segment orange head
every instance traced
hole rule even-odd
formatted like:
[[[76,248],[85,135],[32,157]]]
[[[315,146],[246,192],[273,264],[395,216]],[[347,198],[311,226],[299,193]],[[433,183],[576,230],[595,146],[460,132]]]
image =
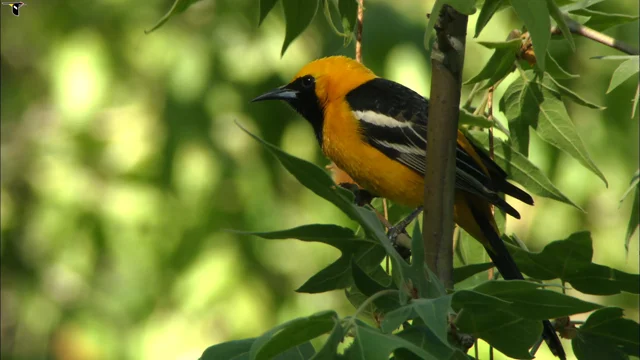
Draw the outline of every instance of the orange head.
[[[375,74],[363,65],[352,59],[342,56],[333,56],[319,59],[307,64],[296,74],[291,82],[285,85],[268,92],[251,101],[276,100],[282,100],[286,102],[310,122],[317,136],[321,137],[324,118],[324,109],[329,102],[341,100],[352,90],[372,79],[376,78]]]

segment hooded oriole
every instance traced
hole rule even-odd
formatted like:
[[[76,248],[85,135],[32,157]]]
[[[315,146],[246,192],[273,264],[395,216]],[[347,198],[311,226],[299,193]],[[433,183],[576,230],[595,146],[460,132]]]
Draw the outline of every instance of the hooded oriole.
[[[428,100],[403,85],[379,77],[360,63],[347,57],[335,56],[313,61],[302,68],[290,83],[257,97],[252,101],[283,100],[310,122],[324,154],[369,192],[407,206],[416,207],[423,206]],[[457,137],[454,221],[482,243],[504,279],[524,279],[501,239],[489,207],[491,203],[515,218],[520,218],[519,213],[499,196],[501,192],[533,206],[533,200],[529,194],[506,181],[507,174],[459,131]],[[543,336],[553,353],[562,359],[566,357],[561,343],[551,323],[545,320]]]

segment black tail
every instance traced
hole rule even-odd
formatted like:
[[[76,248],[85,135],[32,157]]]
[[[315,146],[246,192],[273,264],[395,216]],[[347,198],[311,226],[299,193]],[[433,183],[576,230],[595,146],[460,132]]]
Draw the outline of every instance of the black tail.
[[[476,222],[479,226],[488,241],[488,246],[483,244],[492,261],[505,280],[523,280],[524,278],[507,249],[504,243],[491,225],[490,219],[486,219],[481,210],[475,207],[477,206],[470,202],[469,206]],[[566,355],[560,340],[553,326],[548,320],[543,320],[543,331],[542,336],[552,353],[562,360],[566,360]]]
[[[495,163],[484,150],[470,141],[470,142],[478,154],[481,159],[483,164],[489,172],[490,177],[499,191],[511,196],[529,205],[533,205],[534,203],[533,199],[528,193],[513,185],[506,180],[507,176],[506,172]],[[518,218],[520,216],[514,216]]]

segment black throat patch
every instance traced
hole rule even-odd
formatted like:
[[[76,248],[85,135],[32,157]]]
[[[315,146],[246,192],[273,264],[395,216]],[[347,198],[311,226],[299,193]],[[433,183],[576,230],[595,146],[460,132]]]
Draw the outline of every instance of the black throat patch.
[[[311,86],[304,84],[305,77],[297,79],[288,85],[287,88],[298,91],[297,98],[293,99],[287,101],[289,105],[307,120],[312,126],[319,145],[322,147],[324,115],[324,110],[315,92],[315,80]]]

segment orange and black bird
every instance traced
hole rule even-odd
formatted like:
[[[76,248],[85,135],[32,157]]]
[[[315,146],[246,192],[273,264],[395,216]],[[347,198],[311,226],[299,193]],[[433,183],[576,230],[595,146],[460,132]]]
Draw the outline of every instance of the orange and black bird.
[[[378,77],[361,63],[343,56],[332,56],[313,61],[302,68],[290,83],[257,97],[252,101],[281,100],[286,102],[309,122],[325,155],[370,193],[416,209],[423,205],[427,123],[429,101],[416,92],[398,83]],[[454,219],[457,224],[482,243],[497,268],[505,279],[524,279],[500,237],[489,205],[494,205],[515,218],[520,218],[520,214],[499,195],[506,194],[533,206],[533,197],[507,181],[507,174],[482,150],[469,141],[460,130],[457,137]],[[543,337],[554,354],[562,359],[566,358],[562,345],[551,322],[544,320]]]

